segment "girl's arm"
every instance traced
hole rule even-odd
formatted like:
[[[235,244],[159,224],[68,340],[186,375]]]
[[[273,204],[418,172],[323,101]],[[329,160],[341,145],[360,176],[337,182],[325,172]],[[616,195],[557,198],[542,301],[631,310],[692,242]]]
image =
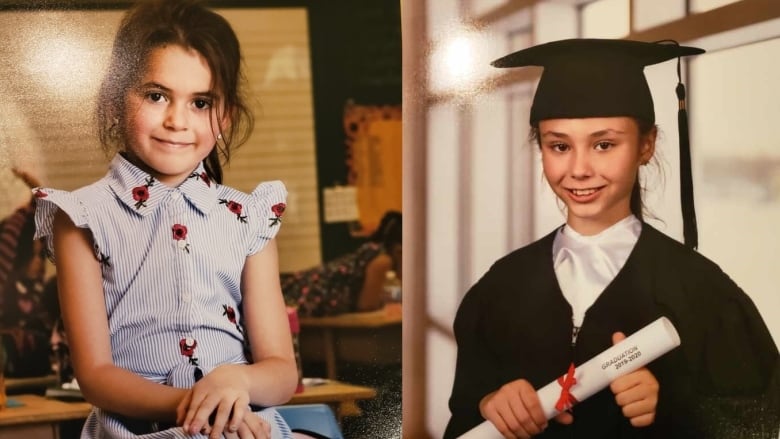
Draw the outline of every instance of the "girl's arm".
[[[93,253],[89,231],[77,228],[65,213],[57,211],[54,221],[54,247],[57,258],[57,270],[58,288],[62,315],[68,336],[75,375],[86,400],[96,406],[108,411],[135,418],[171,422],[175,421],[176,407],[185,394],[185,390],[154,383],[127,370],[114,365],[112,359],[108,324],[102,282],[101,268]]]
[[[392,259],[386,254],[380,253],[367,264],[365,268],[365,276],[362,288],[358,298],[357,311],[370,311],[378,309],[382,307],[384,303],[384,292],[383,288],[386,277],[386,273],[393,268]]]
[[[279,280],[278,255],[276,241],[272,239],[263,250],[249,257],[244,267],[242,279],[243,301],[243,310],[246,334],[249,339],[254,362],[248,369],[250,381],[249,394],[252,403],[263,406],[283,404],[291,398],[297,386],[298,375],[288,318]]]
[[[179,420],[184,428],[191,433],[198,433],[203,427],[211,431],[214,438],[226,430],[235,432],[245,419],[249,403],[262,406],[271,406],[285,403],[291,398],[297,386],[298,378],[288,318],[280,287],[277,249],[275,240],[271,240],[263,250],[247,258],[242,274],[243,313],[246,335],[249,339],[254,363],[248,365],[228,364],[217,367],[198,382],[179,406]],[[214,413],[213,424],[209,426],[209,417]]]

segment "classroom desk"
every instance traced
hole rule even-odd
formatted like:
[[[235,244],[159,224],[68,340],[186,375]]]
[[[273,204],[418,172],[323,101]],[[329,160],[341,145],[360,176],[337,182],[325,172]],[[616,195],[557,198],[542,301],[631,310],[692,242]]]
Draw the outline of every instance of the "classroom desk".
[[[0,438],[5,439],[59,439],[59,423],[63,421],[86,419],[93,407],[87,402],[65,402],[47,398],[37,395],[22,394],[9,397],[24,404],[18,407],[7,407],[0,410]],[[323,384],[305,387],[302,393],[295,394],[287,404],[327,403],[331,406],[339,420],[347,416],[358,416],[362,413],[357,405],[357,401],[376,397],[376,390],[372,388],[333,381],[329,381]]]
[[[375,399],[377,393],[374,388],[328,380],[325,384],[305,387],[302,393],[294,394],[292,398],[286,405],[301,404],[326,403],[332,407],[339,422],[343,417],[352,416],[358,416],[363,413],[357,404],[357,400]]]
[[[52,374],[44,376],[24,378],[5,378],[5,384],[7,393],[11,394],[20,393],[37,393],[37,391],[42,391],[49,387],[56,386],[58,382],[57,376]]]
[[[85,402],[64,402],[50,399],[37,395],[22,394],[9,396],[12,400],[18,401],[24,405],[17,407],[7,407],[0,410],[0,435],[4,439],[59,439],[59,423],[63,421],[85,419],[91,410],[91,405]]]
[[[350,313],[327,317],[300,317],[301,332],[299,336],[301,356],[304,361],[325,360],[327,378],[334,380],[338,378],[337,360],[377,364],[401,363],[401,333],[402,319],[400,311],[382,309],[372,312]]]

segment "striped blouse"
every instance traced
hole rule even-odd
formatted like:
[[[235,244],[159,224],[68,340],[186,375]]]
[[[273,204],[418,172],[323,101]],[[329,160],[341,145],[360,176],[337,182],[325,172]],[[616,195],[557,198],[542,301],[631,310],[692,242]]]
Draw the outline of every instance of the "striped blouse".
[[[33,189],[36,197],[36,238],[44,237],[52,259],[56,262],[52,244],[52,222],[57,209],[62,209],[77,227],[90,229],[95,255],[101,265],[113,360],[115,364],[156,382],[183,388],[190,388],[197,379],[224,363],[242,364],[248,362],[241,313],[241,273],[247,257],[261,250],[278,232],[285,207],[286,189],[280,181],[260,183],[250,195],[211,181],[201,165],[178,187],[165,186],[118,154],[111,163],[107,175],[95,183],[72,192],[50,189]]]

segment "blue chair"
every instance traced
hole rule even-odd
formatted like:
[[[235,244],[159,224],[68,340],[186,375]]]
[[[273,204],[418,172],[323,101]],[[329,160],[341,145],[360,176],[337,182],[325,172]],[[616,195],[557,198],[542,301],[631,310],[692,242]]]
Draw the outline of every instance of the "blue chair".
[[[297,405],[288,405],[275,407],[287,423],[293,432],[309,433],[313,433],[329,439],[344,439],[338,423],[331,408],[326,404],[301,404]]]

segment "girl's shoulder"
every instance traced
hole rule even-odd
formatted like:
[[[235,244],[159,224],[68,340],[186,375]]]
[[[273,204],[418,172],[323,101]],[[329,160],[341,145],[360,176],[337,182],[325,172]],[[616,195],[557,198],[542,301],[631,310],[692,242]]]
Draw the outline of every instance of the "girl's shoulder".
[[[36,202],[36,217],[43,219],[42,217],[49,217],[47,221],[51,221],[51,217],[60,209],[67,213],[77,225],[83,222],[91,209],[97,207],[103,207],[111,203],[116,204],[114,195],[110,188],[108,181],[105,177],[95,182],[72,191],[52,188],[36,188],[32,189]]]
[[[227,207],[230,211],[239,215],[249,215],[256,216],[263,219],[267,218],[271,226],[275,226],[281,222],[281,218],[286,208],[287,189],[283,183],[278,180],[261,182],[249,193],[224,185],[217,185],[216,189],[218,203]]]
[[[40,187],[32,189],[34,197],[40,200],[55,202],[67,200],[79,201],[85,204],[102,203],[109,201],[113,201],[114,196],[110,188],[110,183],[108,177],[104,177],[92,183],[73,190],[68,190],[46,187]]]
[[[252,239],[247,254],[251,255],[261,250],[272,239],[276,236],[281,225],[286,206],[287,191],[285,185],[279,180],[261,182],[249,193],[224,185],[217,185],[216,189],[217,195],[217,202],[232,213],[243,223],[248,223],[252,226],[247,230]]]
[[[558,229],[541,238],[509,253],[495,261],[490,267],[471,287],[462,300],[461,307],[466,308],[479,308],[504,303],[508,296],[515,296],[520,285],[524,291],[533,291],[551,286],[555,283],[552,255],[552,247],[555,235]]]
[[[276,201],[284,201],[287,196],[287,189],[283,182],[278,180],[260,182],[252,191],[248,193],[226,185],[217,184],[216,188],[218,199],[241,201],[246,204],[257,203],[264,203]]]
[[[721,276],[728,278],[718,264],[698,251],[686,246],[648,224],[644,223],[640,240],[643,252],[648,254],[667,270],[680,273],[686,277],[714,280],[721,280]]]
[[[554,239],[558,229],[558,228],[544,236],[524,246],[514,250],[495,261],[488,273],[493,272],[516,272],[519,267],[529,267],[547,263],[552,264],[552,250]]]
[[[656,300],[675,309],[699,309],[704,314],[719,315],[731,308],[753,308],[752,299],[717,263],[698,251],[690,248],[645,223],[638,245],[642,246],[638,264],[648,277],[656,286]]]

